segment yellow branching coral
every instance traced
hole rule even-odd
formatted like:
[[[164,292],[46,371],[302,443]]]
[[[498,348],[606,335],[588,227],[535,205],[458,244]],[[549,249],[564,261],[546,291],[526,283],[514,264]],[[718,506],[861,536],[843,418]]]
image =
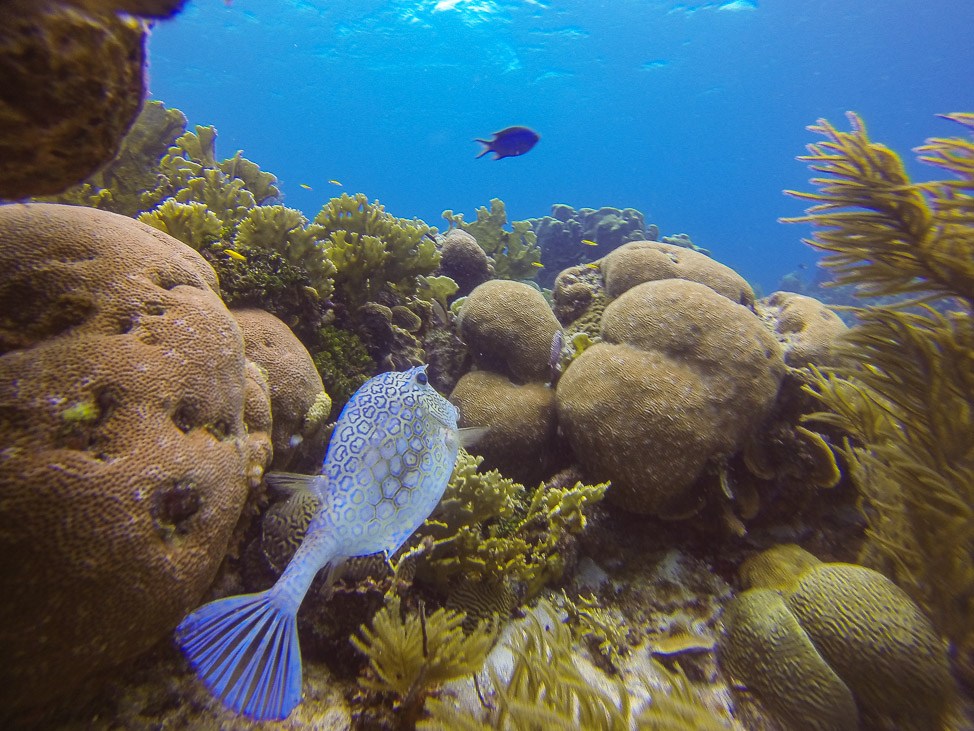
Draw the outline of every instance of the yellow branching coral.
[[[556,546],[566,535],[577,533],[585,527],[585,509],[602,498],[609,483],[588,485],[578,482],[569,487],[542,485],[533,491],[504,477],[496,469],[481,473],[476,471],[483,459],[462,452],[440,506],[419,531],[434,538],[433,551],[428,564],[420,569],[421,577],[443,589],[460,574],[474,581],[486,579],[522,582],[529,597],[537,593],[545,583],[560,576],[564,565]]]
[[[895,153],[869,139],[860,118],[850,114],[851,132],[840,132],[823,120],[810,129],[825,135],[828,141],[810,147],[805,160],[826,177],[813,178],[819,192],[793,194],[815,203],[800,220],[819,228],[807,243],[831,253],[823,263],[835,271],[837,282],[857,284],[864,295],[914,295],[912,302],[855,309],[859,324],[844,337],[843,352],[849,365],[816,374],[812,389],[830,411],[812,417],[840,426],[854,439],[842,450],[861,493],[869,540],[861,559],[889,573],[929,613],[937,629],[953,642],[959,667],[974,678],[974,195],[974,141],[967,138],[933,138],[917,149],[921,160],[950,172],[957,179],[912,183]],[[974,114],[952,114],[945,116],[974,132]]]
[[[370,203],[362,192],[351,196],[343,194],[325,204],[316,216],[311,229],[336,267],[335,283],[344,300],[352,304],[373,300],[384,287],[390,286],[402,297],[416,294],[419,275],[430,275],[438,267],[440,256],[434,241],[428,234],[436,232],[420,220],[401,219],[389,214],[377,201]]]

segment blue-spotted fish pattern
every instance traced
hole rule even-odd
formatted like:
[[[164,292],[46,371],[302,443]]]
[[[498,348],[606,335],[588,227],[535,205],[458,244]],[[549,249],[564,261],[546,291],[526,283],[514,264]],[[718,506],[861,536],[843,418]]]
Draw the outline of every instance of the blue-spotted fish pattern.
[[[338,419],[319,477],[270,473],[267,478],[278,485],[309,486],[321,503],[301,544],[275,585],[266,592],[226,598],[205,605],[187,616],[176,630],[177,640],[194,669],[214,695],[233,710],[255,720],[285,719],[301,699],[302,673],[295,615],[314,577],[324,567],[345,558],[382,552],[389,558],[431,513],[441,498],[457,458],[460,444],[457,409],[429,386],[425,365],[402,372],[383,373],[367,381],[349,400]]]

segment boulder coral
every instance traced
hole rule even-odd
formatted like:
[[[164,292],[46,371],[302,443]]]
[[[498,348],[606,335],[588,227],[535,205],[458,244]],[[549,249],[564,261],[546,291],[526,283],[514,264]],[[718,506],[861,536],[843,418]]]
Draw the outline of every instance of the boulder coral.
[[[622,245],[600,260],[600,266],[605,282],[605,290],[608,297],[615,298],[636,285],[650,281],[669,279],[681,279],[700,283],[738,304],[749,306],[753,305],[755,298],[753,291],[745,279],[728,267],[703,254],[686,247],[653,241],[637,241]]]
[[[952,698],[952,686],[945,647],[930,622],[908,595],[879,572],[854,564],[823,562],[794,545],[775,547],[746,562],[741,574],[748,589],[733,600],[725,612],[720,660],[732,675],[756,692],[762,701],[789,729],[856,728],[857,716],[869,728],[922,729],[941,728]],[[850,710],[846,697],[855,702]],[[801,647],[801,652],[785,649]]]
[[[458,325],[461,336],[467,344],[476,366],[504,374],[516,382],[547,381],[550,374],[549,362],[552,340],[560,325],[539,290],[527,284],[505,280],[491,280],[477,287],[465,301],[460,311]]]
[[[837,361],[836,347],[839,337],[849,329],[838,315],[821,302],[811,297],[789,292],[777,292],[756,302],[756,310],[771,327],[783,350],[785,363],[790,367],[799,368],[813,364],[820,368],[835,365]]]
[[[484,249],[480,246],[474,236],[460,228],[453,228],[445,234],[441,242],[441,256],[440,269],[442,273],[455,281],[458,286],[457,296],[466,296],[476,287],[492,277],[493,268]]]
[[[122,139],[139,112],[144,94],[145,24],[130,17],[120,17],[104,8],[91,9],[47,0],[9,0],[3,4],[3,22],[0,26],[0,73],[5,89],[0,101],[0,198],[17,199],[59,192],[86,177],[114,156]]]
[[[246,356],[264,370],[269,387],[273,428],[272,435],[274,454],[272,469],[294,469],[294,461],[300,455],[303,460],[313,464],[321,461],[324,455],[325,443],[323,432],[332,404],[310,355],[286,324],[271,314],[259,309],[244,309],[231,311],[243,334]]]
[[[250,490],[258,485],[271,452],[267,435],[249,429],[244,419],[246,401],[261,397],[250,382],[240,329],[216,293],[215,272],[191,248],[152,228],[116,214],[86,208],[46,204],[0,206],[0,585],[4,600],[0,608],[0,716],[39,707],[80,688],[93,676],[143,652],[167,634],[187,611],[195,607],[215,576]]]
[[[778,344],[752,311],[705,285],[683,279],[667,279],[635,285],[609,304],[602,317],[601,341],[589,347],[573,360],[557,384],[558,421],[580,462],[598,478],[612,481],[607,500],[634,512],[672,518],[685,517],[702,507],[703,495],[695,487],[708,469],[717,468],[740,449],[773,404],[784,369]]]
[[[462,426],[475,426],[488,427],[488,433],[470,448],[484,458],[485,469],[496,469],[506,476],[525,484],[534,484],[553,472],[555,451],[552,447],[556,440],[555,392],[545,384],[536,382],[519,385],[512,383],[506,376],[488,371],[471,371],[462,377],[450,395],[450,401],[460,409]]]

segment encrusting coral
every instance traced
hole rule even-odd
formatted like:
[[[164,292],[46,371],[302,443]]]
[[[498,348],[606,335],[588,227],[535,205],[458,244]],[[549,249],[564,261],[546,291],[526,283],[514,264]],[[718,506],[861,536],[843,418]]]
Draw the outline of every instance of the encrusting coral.
[[[488,256],[496,278],[516,280],[529,280],[534,278],[541,262],[541,250],[537,243],[537,237],[529,221],[515,221],[510,223],[511,232],[504,229],[508,224],[504,203],[497,198],[490,200],[490,211],[484,206],[477,209],[477,220],[469,222],[465,221],[462,214],[455,214],[450,210],[445,210],[442,217],[450,223],[451,228],[456,227],[472,235]]]
[[[258,485],[270,454],[269,436],[244,422],[246,403],[262,394],[251,389],[243,341],[236,323],[218,296],[215,273],[192,249],[155,229],[122,216],[89,208],[48,204],[0,206],[0,524],[0,584],[5,600],[0,606],[0,716],[47,704],[55,695],[74,692],[93,676],[141,653],[167,634],[200,599],[214,578],[251,489]]]
[[[932,138],[919,148],[920,160],[952,174],[950,179],[916,183],[909,178],[897,153],[869,138],[861,118],[850,113],[851,132],[840,131],[824,120],[810,128],[827,139],[811,146],[803,159],[821,176],[813,179],[818,192],[791,194],[813,203],[806,216],[790,220],[814,224],[816,230],[807,243],[829,253],[822,263],[832,271],[838,284],[854,284],[863,295],[909,295],[907,302],[854,308],[857,323],[843,339],[844,364],[817,376],[811,388],[828,410],[813,417],[847,431],[851,439],[842,450],[860,494],[869,532],[861,560],[888,573],[930,616],[937,630],[951,641],[954,666],[969,683],[974,683],[974,365],[974,142],[969,138]],[[949,114],[946,118],[974,132],[974,114]]]

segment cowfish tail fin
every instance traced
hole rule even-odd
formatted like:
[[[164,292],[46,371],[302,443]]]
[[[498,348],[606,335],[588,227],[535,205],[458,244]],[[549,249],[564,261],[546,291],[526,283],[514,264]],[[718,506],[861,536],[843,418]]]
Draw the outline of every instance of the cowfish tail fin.
[[[177,641],[197,674],[211,692],[233,711],[259,721],[285,719],[301,700],[302,684],[302,668],[295,614],[277,606],[268,592],[230,597],[206,604],[186,617],[176,629]]]
[[[480,139],[475,139],[474,141],[484,145],[485,147],[479,154],[475,156],[475,159],[479,159],[481,157],[485,155],[489,152],[493,151],[491,146],[492,142],[486,140]]]

